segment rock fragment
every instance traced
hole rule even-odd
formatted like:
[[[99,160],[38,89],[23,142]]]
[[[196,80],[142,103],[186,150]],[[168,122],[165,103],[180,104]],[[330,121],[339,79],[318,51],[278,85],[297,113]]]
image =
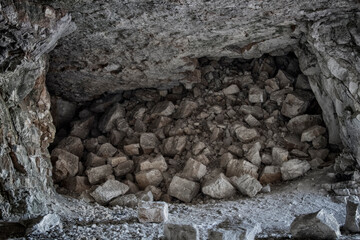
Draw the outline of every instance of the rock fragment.
[[[154,133],[142,133],[140,137],[140,145],[142,149],[145,154],[150,154],[154,149],[155,148],[159,145],[159,143],[158,139]]]
[[[255,86],[255,87],[250,88],[249,93],[249,98],[248,96],[249,102],[254,103],[263,103],[265,100],[265,93],[263,89],[259,89],[261,88]]]
[[[314,213],[301,215],[297,217],[292,223],[290,227],[290,232],[291,230],[292,237],[296,238],[323,239],[338,239],[341,235],[340,231],[340,227],[337,221],[333,216],[329,214],[323,209],[319,211]]]
[[[309,105],[309,101],[304,96],[292,93],[289,93],[286,97],[283,104],[281,109],[281,113],[285,116],[292,118],[301,114],[305,113]]]
[[[208,240],[237,240],[239,239],[244,240],[254,240],[257,234],[261,232],[261,226],[260,224],[250,220],[236,219],[227,219],[212,228],[208,230]]]
[[[135,176],[136,180],[137,181],[140,188],[144,189],[148,186],[150,185],[157,186],[161,183],[163,179],[163,175],[161,173],[158,169],[153,169],[149,170],[146,170],[138,172]]]
[[[168,219],[168,207],[167,203],[163,202],[150,202],[140,201],[138,205],[138,218],[141,223],[157,223],[166,222]]]
[[[200,184],[177,176],[174,176],[169,186],[168,193],[169,195],[174,197],[184,202],[189,203],[198,193],[200,188]]]
[[[175,137],[166,138],[163,142],[163,153],[165,156],[169,156],[172,157],[178,154],[182,153],[182,152],[185,148],[187,141],[187,137],[185,136],[173,136]]]
[[[167,170],[168,166],[166,162],[164,157],[160,154],[159,153],[156,157],[148,159],[142,162],[140,162],[140,170],[143,171],[143,170],[156,169],[161,170],[159,171],[164,172]]]
[[[318,125],[316,125],[309,128],[302,132],[301,138],[301,142],[303,142],[308,141],[308,142],[312,141],[317,137],[325,133],[326,132],[326,128],[323,127]]]
[[[272,154],[273,164],[282,166],[281,165],[288,160],[289,152],[287,150],[280,147],[273,147],[272,150]]]
[[[199,240],[199,232],[196,226],[192,224],[174,224],[168,223],[164,225],[164,231],[165,239],[168,240],[183,240],[188,239],[195,240]]]
[[[261,191],[262,187],[262,186],[258,180],[251,176],[247,174],[246,174],[239,177],[234,176],[230,178],[231,182],[242,194],[250,197],[254,197],[257,193]]]
[[[113,170],[111,166],[109,165],[105,165],[101,166],[92,168],[89,169],[85,172],[88,177],[90,183],[92,184],[96,184],[100,182],[107,177],[112,174]]]
[[[348,231],[352,233],[359,233],[360,231],[360,215],[359,208],[360,202],[353,197],[349,197],[351,198],[348,198],[346,208],[346,216],[345,225],[342,227],[347,231]]]
[[[198,106],[199,105],[195,102],[187,100],[185,100],[180,103],[179,107],[173,115],[174,118],[176,119],[180,119],[189,117]]]
[[[266,166],[263,170],[260,177],[260,181],[262,184],[266,184],[278,182],[282,180],[282,176],[280,168],[280,166]]]
[[[252,128],[247,128],[244,126],[240,126],[235,129],[236,138],[237,137],[240,141],[245,142],[249,142],[259,137],[261,137],[260,136],[257,130]]]
[[[206,173],[206,166],[199,162],[191,158],[189,158],[184,167],[182,174],[183,177],[188,179],[197,181],[201,179]]]
[[[281,168],[281,172],[283,180],[290,180],[301,176],[305,174],[311,167],[309,163],[307,161],[303,160],[296,159],[292,159],[282,164]]]
[[[100,131],[101,131],[104,133],[109,132],[110,130],[115,128],[115,124],[117,119],[126,117],[125,116],[125,111],[123,107],[120,104],[116,103],[103,115],[99,122],[99,124],[98,126]]]
[[[240,91],[239,87],[235,84],[233,84],[231,85],[226,88],[225,88],[222,90],[225,95],[231,95],[239,93]]]
[[[240,177],[241,175],[248,174],[256,178],[258,177],[258,172],[257,174],[258,168],[258,167],[251,163],[245,160],[241,160],[233,159],[228,162],[226,169],[226,176],[229,177],[236,176]]]
[[[235,188],[234,188],[225,175],[221,173],[218,176],[206,181],[205,182],[202,187],[202,192],[205,194],[217,199],[227,198],[233,196],[236,192]]]
[[[107,180],[105,183],[98,187],[91,193],[90,194],[95,200],[97,202],[101,204],[105,204],[109,202],[111,200],[117,197],[126,193],[129,189],[127,185],[120,182],[116,180]]]

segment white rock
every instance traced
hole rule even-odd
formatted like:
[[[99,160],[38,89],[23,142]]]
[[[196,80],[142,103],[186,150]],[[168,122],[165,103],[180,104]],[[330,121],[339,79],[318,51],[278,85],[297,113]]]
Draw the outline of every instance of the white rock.
[[[296,159],[292,159],[282,164],[281,168],[281,172],[283,180],[290,180],[301,176],[305,174],[311,167],[309,163],[307,161],[303,160]]]
[[[117,197],[126,193],[129,189],[127,185],[120,182],[116,180],[107,180],[106,182],[98,187],[91,193],[90,194],[95,200],[97,202],[100,204],[105,204]]]
[[[239,87],[235,84],[233,84],[231,85],[226,88],[222,90],[225,95],[231,95],[239,93],[240,91]]]
[[[138,218],[141,223],[151,222],[152,223],[157,223],[166,222],[168,219],[168,207],[167,203],[163,202],[150,202],[140,201],[138,205]]]
[[[221,173],[216,177],[213,178],[205,182],[202,187],[202,192],[205,194],[217,199],[227,198],[233,196],[236,192],[235,188],[234,188],[225,175]]]
[[[240,177],[238,177],[234,176],[230,178],[231,182],[241,193],[250,197],[254,197],[257,193],[261,191],[262,187],[262,186],[258,180],[251,176],[247,174],[244,175]]]

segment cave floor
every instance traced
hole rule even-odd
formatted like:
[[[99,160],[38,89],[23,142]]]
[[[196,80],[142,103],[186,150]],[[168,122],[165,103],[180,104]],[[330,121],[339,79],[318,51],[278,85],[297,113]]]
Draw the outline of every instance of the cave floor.
[[[338,201],[321,187],[321,184],[335,182],[331,176],[332,166],[322,169],[309,172],[305,177],[292,181],[284,182],[278,185],[273,185],[270,193],[260,193],[254,198],[247,198],[238,196],[230,200],[210,200],[200,205],[178,204],[169,204],[169,223],[193,223],[199,227],[200,239],[206,239],[208,229],[226,219],[238,218],[251,220],[261,224],[262,232],[256,236],[260,239],[289,239],[290,225],[297,215],[314,212],[323,209],[334,215],[340,225],[344,224],[345,218],[345,203]],[[89,204],[65,197],[60,197],[59,204],[52,209],[63,218],[63,228],[55,228],[46,234],[28,236],[28,239],[142,239],[163,239],[163,224],[147,223],[138,223],[136,209],[117,207],[111,209],[95,204]],[[360,239],[360,236],[343,236],[342,239]]]

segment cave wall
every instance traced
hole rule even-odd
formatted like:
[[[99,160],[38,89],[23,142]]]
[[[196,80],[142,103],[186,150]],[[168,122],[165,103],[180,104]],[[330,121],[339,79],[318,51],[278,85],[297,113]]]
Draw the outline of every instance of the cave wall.
[[[1,0],[0,5],[0,110],[0,170],[0,219],[15,216],[29,217],[47,211],[47,205],[52,198],[51,165],[46,147],[54,136],[54,129],[49,111],[50,105],[49,96],[45,87],[45,76],[49,67],[46,83],[51,92],[72,101],[85,101],[94,99],[105,93],[111,93],[121,90],[150,87],[168,88],[181,82],[188,86],[200,80],[196,59],[203,56],[212,57],[256,58],[265,53],[281,55],[293,50],[299,58],[301,70],[309,77],[314,92],[324,112],[324,119],[329,129],[331,143],[337,144],[341,142],[348,147],[359,157],[358,145],[360,137],[359,95],[358,90],[360,65],[359,61],[359,13],[360,5],[358,1],[332,0],[313,1],[273,0],[256,1],[192,0],[129,0],[123,1],[109,0],[99,1],[81,0],[77,1],[67,0],[50,1],[44,0]],[[69,16],[66,12],[70,13],[77,27],[77,31]],[[51,51],[50,65],[46,54]],[[52,50],[58,41],[58,47]]]
[[[72,24],[70,16],[41,5],[36,5],[26,1],[0,1],[0,137],[0,219],[20,218],[29,218],[47,211],[47,205],[50,201],[53,194],[51,174],[52,168],[47,147],[54,137],[55,131],[50,112],[50,97],[45,85],[46,74],[48,66],[48,58],[46,54],[54,47],[57,40],[69,30]]]

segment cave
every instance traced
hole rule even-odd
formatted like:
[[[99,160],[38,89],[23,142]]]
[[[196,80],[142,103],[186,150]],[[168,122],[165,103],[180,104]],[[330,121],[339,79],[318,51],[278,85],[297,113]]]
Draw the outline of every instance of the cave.
[[[360,30],[359,3],[355,1],[294,2],[290,0],[246,1],[234,2],[221,0],[199,1],[108,1],[92,3],[85,1],[6,0],[0,2],[0,167],[0,233],[6,237],[27,237],[31,239],[117,238],[132,239],[224,239],[228,236],[256,235],[258,239],[289,239],[293,237],[319,238],[317,228],[311,228],[313,218],[335,223],[319,234],[326,239],[336,239],[343,235],[360,233],[360,225],[348,213],[358,206],[360,120],[359,110]],[[300,217],[307,213],[307,225]]]

